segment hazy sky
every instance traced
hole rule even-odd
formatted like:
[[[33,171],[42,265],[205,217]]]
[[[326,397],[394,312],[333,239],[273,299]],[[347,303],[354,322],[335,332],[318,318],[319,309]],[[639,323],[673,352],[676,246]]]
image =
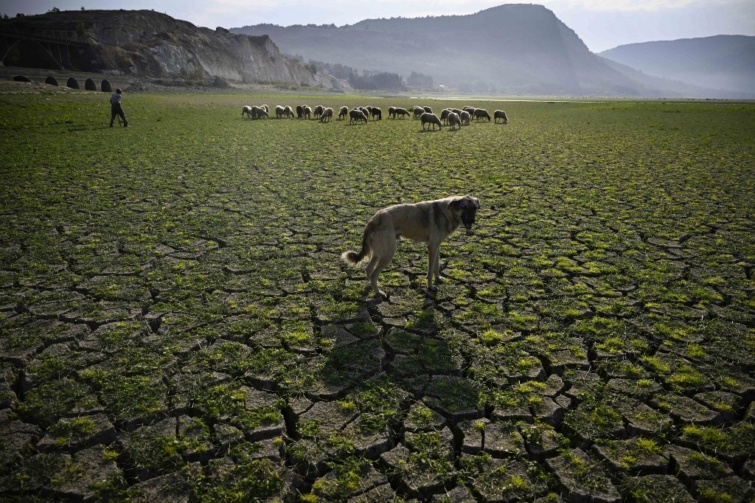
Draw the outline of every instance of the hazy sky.
[[[55,6],[63,10],[80,9],[151,9],[200,26],[232,28],[261,23],[271,23],[286,26],[293,24],[352,24],[367,18],[420,17],[431,15],[455,15],[472,14],[481,10],[508,2],[501,0],[320,0],[316,2],[296,0],[44,0],[0,0],[0,13],[14,17],[16,13],[33,14],[45,13]],[[670,40],[726,34],[755,35],[755,0],[544,0],[539,2],[517,2],[541,4],[550,9],[583,40],[590,50],[598,52],[624,44],[660,40]]]

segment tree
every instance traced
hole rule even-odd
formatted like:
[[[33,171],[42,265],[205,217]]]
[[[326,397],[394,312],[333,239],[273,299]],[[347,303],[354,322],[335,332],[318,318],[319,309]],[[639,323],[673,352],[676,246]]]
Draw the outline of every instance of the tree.
[[[432,89],[434,86],[434,82],[431,76],[420,73],[413,71],[410,75],[407,80],[407,85],[414,88],[419,88]]]

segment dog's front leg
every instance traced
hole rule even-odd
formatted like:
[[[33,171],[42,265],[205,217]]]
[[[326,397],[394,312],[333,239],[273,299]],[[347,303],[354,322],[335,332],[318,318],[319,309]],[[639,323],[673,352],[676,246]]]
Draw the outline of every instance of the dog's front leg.
[[[427,289],[431,291],[435,289],[432,283],[433,276],[436,280],[436,284],[441,282],[439,271],[439,245],[431,242],[428,246],[429,256],[429,260],[427,278]]]

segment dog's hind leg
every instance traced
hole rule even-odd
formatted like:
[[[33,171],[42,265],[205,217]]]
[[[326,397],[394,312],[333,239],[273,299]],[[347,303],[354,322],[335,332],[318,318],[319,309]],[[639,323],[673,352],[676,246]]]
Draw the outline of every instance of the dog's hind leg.
[[[383,291],[379,289],[378,284],[378,278],[381,271],[391,262],[392,255],[387,257],[381,257],[377,259],[371,271],[368,276],[369,280],[376,295],[384,298],[388,296]],[[371,259],[370,265],[372,265],[372,261]]]
[[[369,280],[376,295],[385,298],[386,296],[385,292],[381,291],[378,286],[378,277],[381,272],[391,261],[397,247],[397,241],[396,236],[392,234],[387,234],[377,235],[373,241],[372,256],[367,268],[367,275]]]

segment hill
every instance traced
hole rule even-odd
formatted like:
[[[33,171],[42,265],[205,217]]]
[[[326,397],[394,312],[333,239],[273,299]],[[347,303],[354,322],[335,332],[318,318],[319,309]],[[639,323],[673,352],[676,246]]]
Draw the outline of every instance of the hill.
[[[639,70],[648,74],[706,87],[748,94],[755,98],[755,36],[721,35],[720,36],[652,42],[624,45],[599,53],[603,57]]]
[[[23,16],[0,21],[0,30],[3,34],[2,45],[3,65],[38,68],[64,69],[157,78],[205,79],[212,78],[249,83],[282,83],[330,88],[341,87],[342,83],[326,75],[316,74],[298,61],[285,57],[268,36],[250,36],[234,34],[223,28],[211,30],[149,10],[88,10],[84,11],[58,11],[36,16]]]
[[[257,36],[268,35],[278,44],[282,52],[309,60],[343,64],[362,70],[395,72],[405,77],[415,72],[431,76],[435,84],[443,84],[460,92],[495,94],[666,97],[704,95],[706,91],[672,82],[646,80],[639,72],[626,71],[589,51],[577,34],[557,18],[553,12],[540,5],[508,4],[484,10],[471,15],[416,18],[371,19],[339,28],[333,25],[296,25],[288,27],[266,24],[233,28],[232,32]]]

